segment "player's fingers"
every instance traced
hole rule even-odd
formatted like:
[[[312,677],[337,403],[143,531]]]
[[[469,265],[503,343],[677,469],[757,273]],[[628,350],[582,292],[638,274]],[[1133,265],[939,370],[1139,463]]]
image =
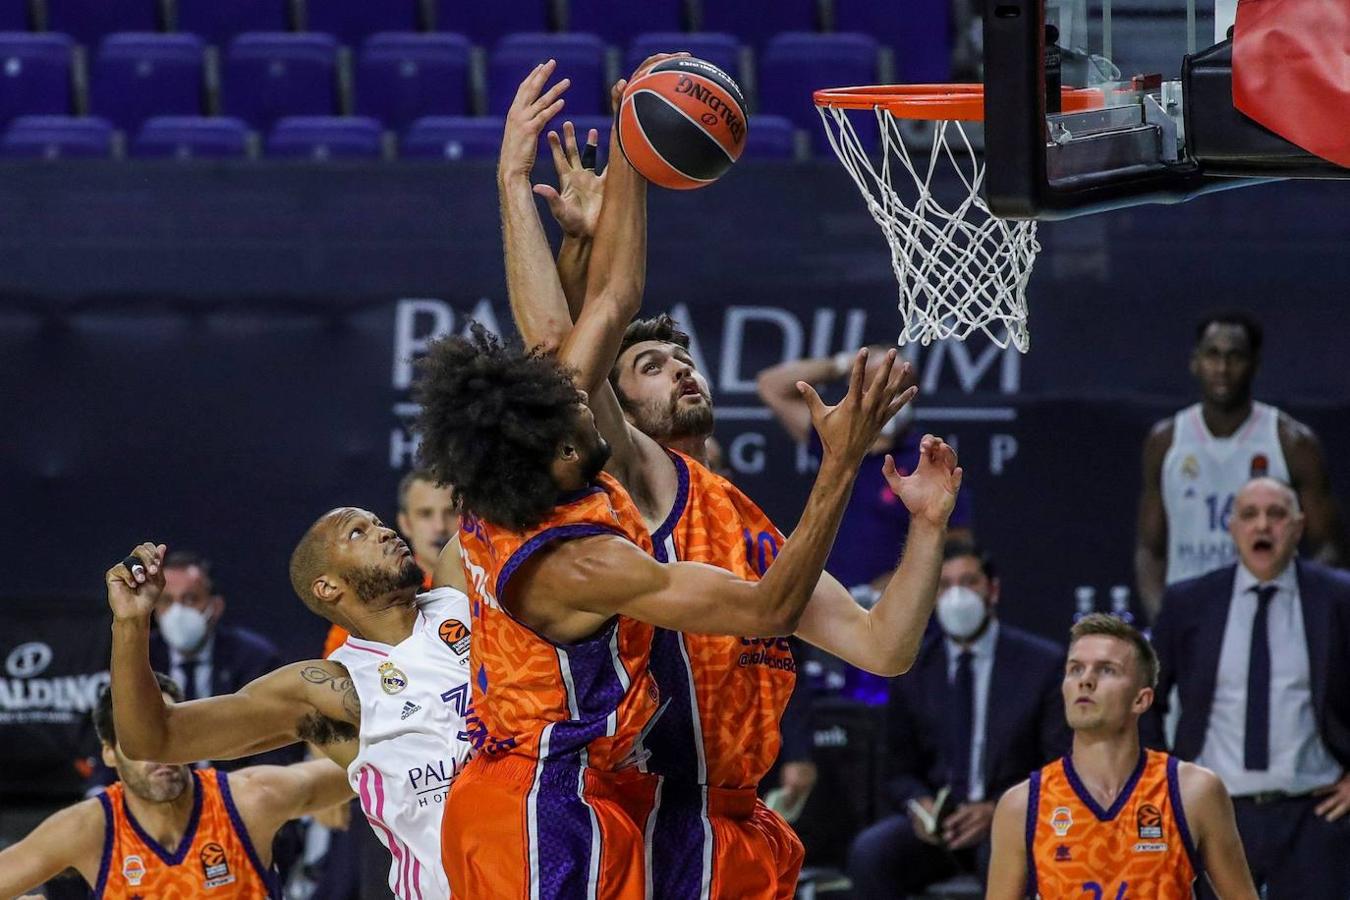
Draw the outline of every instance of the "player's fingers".
[[[565,105],[565,100],[560,97],[549,106],[540,111],[534,118],[531,123],[537,127],[540,127],[558,116],[561,112]]]
[[[617,112],[622,101],[624,93],[628,84],[628,80],[620,78],[612,87],[610,94],[611,108],[610,112]]]
[[[907,404],[911,402],[916,395],[918,390],[917,386],[911,386],[892,400],[887,409],[887,419],[893,417],[901,411]]]
[[[550,129],[547,133],[547,141],[554,166],[560,180],[570,173],[570,166],[558,135],[556,131]]]
[[[883,475],[887,477],[895,477],[898,473],[895,464],[894,457],[890,454],[886,454],[883,463]]]
[[[553,85],[531,105],[532,115],[532,121],[541,126],[554,116],[549,112],[561,97],[564,92],[571,86],[570,78],[563,78]]]
[[[580,160],[580,153],[578,149],[574,122],[567,120],[563,126],[563,148],[567,162],[572,168],[578,167]]]
[[[824,415],[827,410],[819,395],[811,385],[804,381],[798,381],[795,386],[804,399],[812,417],[813,421]]]
[[[869,350],[865,347],[859,350],[855,356],[850,373],[849,385],[846,400],[852,402],[855,406],[861,403],[866,366]]]
[[[598,129],[593,128],[588,131],[586,143],[580,155],[580,166],[584,169],[594,171],[597,166],[597,162],[599,135]]]
[[[888,397],[886,391],[896,358],[896,351],[892,349],[887,351],[872,380],[867,389],[867,395],[873,404],[884,405],[882,401]]]
[[[953,491],[959,491],[963,478],[963,469],[958,466],[953,471],[950,480]]]
[[[512,109],[528,106],[537,95],[542,84],[555,65],[553,59],[537,65],[522,81],[512,102]]]

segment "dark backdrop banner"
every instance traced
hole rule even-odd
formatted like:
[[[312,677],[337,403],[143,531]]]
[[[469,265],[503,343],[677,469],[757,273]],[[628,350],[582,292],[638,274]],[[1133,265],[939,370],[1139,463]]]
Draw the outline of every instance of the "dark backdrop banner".
[[[509,332],[492,169],[481,166],[8,165],[0,184],[0,387],[6,426],[0,438],[0,497],[12,554],[3,595],[80,592],[101,606],[101,573],[141,539],[199,550],[214,559],[233,620],[263,629],[295,657],[317,652],[323,629],[289,593],[285,563],[295,539],[313,518],[334,505],[363,505],[392,519],[396,481],[414,454],[408,424],[413,362],[435,335],[462,331],[472,319]],[[1322,435],[1338,495],[1350,489],[1350,381],[1344,367],[1350,258],[1350,184],[1285,183],[1218,194],[1182,206],[1142,208],[1042,226],[1044,248],[1030,287],[1032,349],[1026,357],[979,341],[911,348],[922,386],[919,423],[957,443],[974,496],[977,532],[1003,565],[1005,617],[1062,638],[1078,584],[1096,587],[1103,604],[1110,587],[1130,583],[1140,444],[1151,423],[1194,399],[1186,363],[1196,318],[1208,309],[1233,307],[1256,313],[1268,330],[1258,394],[1311,423]],[[850,182],[831,164],[742,166],[713,188],[686,194],[652,192],[648,313],[669,309],[689,327],[718,404],[718,430],[740,483],[786,528],[794,522],[810,484],[809,464],[770,419],[753,392],[756,372],[782,360],[891,339],[898,330],[894,280],[886,247]]]

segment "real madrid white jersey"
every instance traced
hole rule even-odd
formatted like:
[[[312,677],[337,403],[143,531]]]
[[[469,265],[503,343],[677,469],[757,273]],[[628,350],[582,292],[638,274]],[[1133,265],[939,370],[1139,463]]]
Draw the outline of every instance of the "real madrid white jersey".
[[[1247,420],[1229,438],[1214,438],[1204,423],[1199,403],[1175,414],[1172,442],[1162,465],[1162,493],[1168,528],[1168,560],[1166,578],[1168,584],[1199,576],[1234,562],[1237,554],[1227,528],[1237,491],[1252,477],[1269,476],[1288,482],[1289,473],[1278,435],[1279,409],[1257,402]]]
[[[409,637],[395,646],[351,637],[328,657],[348,669],[362,705],[358,755],[348,768],[348,776],[372,828],[392,854],[388,885],[399,900],[444,900],[450,893],[440,856],[441,814],[449,787],[472,753],[464,726],[471,700],[469,673],[470,614],[468,597],[453,588],[437,588],[418,596],[419,616]]]

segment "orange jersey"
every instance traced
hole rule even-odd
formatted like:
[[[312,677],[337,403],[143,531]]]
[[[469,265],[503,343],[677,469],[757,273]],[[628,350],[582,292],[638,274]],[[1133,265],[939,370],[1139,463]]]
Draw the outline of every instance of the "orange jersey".
[[[123,785],[117,782],[99,796],[106,822],[103,855],[93,897],[121,900],[140,897],[174,900],[203,897],[252,899],[278,896],[270,871],[264,867],[243,825],[230,793],[227,774],[213,769],[192,770],[194,803],[189,822],[179,847],[172,851],[164,849],[139,825],[126,806]]]
[[[658,631],[651,663],[662,693],[672,701],[654,728],[648,744],[652,752],[651,768],[660,774],[721,788],[754,788],[776,760],[781,744],[779,722],[795,684],[795,663],[786,637],[756,639]],[[678,494],[668,518],[653,535],[656,559],[665,562],[680,560],[712,564],[746,580],[759,580],[784,543],[784,537],[757,505],[729,482],[683,454],[669,452],[678,476]]]
[[[1181,802],[1177,759],[1162,752],[1143,751],[1137,768],[1110,809],[1104,811],[1081,783],[1068,756],[1031,774],[1026,829],[1029,866],[1028,895],[1053,900],[1187,900],[1200,867]]]
[[[650,554],[651,541],[635,506],[618,482],[603,473],[596,485],[564,498],[545,521],[528,532],[512,532],[469,514],[462,517],[461,544],[473,622],[470,656],[475,716],[467,722],[475,747],[491,756],[516,754],[533,759],[580,759],[584,765],[603,770],[618,770],[641,758],[640,741],[659,706],[659,691],[648,670],[653,626],[618,615],[601,632],[587,640],[565,646],[551,642],[515,618],[500,604],[512,576],[532,554],[552,542],[605,534],[624,536]]]

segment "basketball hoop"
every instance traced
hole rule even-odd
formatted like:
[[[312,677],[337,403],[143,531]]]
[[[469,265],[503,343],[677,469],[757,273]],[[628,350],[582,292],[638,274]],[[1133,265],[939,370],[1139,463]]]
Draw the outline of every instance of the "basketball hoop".
[[[964,123],[984,121],[983,84],[931,84],[851,87],[815,91],[814,99],[833,149],[859,189],[888,242],[899,287],[899,308],[904,326],[896,342],[925,344],[951,337],[964,340],[978,329],[1001,348],[1011,344],[1024,353],[1029,345],[1025,291],[1038,250],[1035,221],[1004,220],[994,216],[980,194],[986,166]],[[901,128],[902,120],[927,120],[935,123],[926,160],[906,147]],[[848,113],[873,113],[881,135],[882,158],[874,160],[863,145]],[[1062,111],[1071,112],[1100,107],[1104,98],[1099,90],[1062,90]],[[956,200],[945,203],[934,195],[935,174],[941,169],[954,170],[960,183]]]

